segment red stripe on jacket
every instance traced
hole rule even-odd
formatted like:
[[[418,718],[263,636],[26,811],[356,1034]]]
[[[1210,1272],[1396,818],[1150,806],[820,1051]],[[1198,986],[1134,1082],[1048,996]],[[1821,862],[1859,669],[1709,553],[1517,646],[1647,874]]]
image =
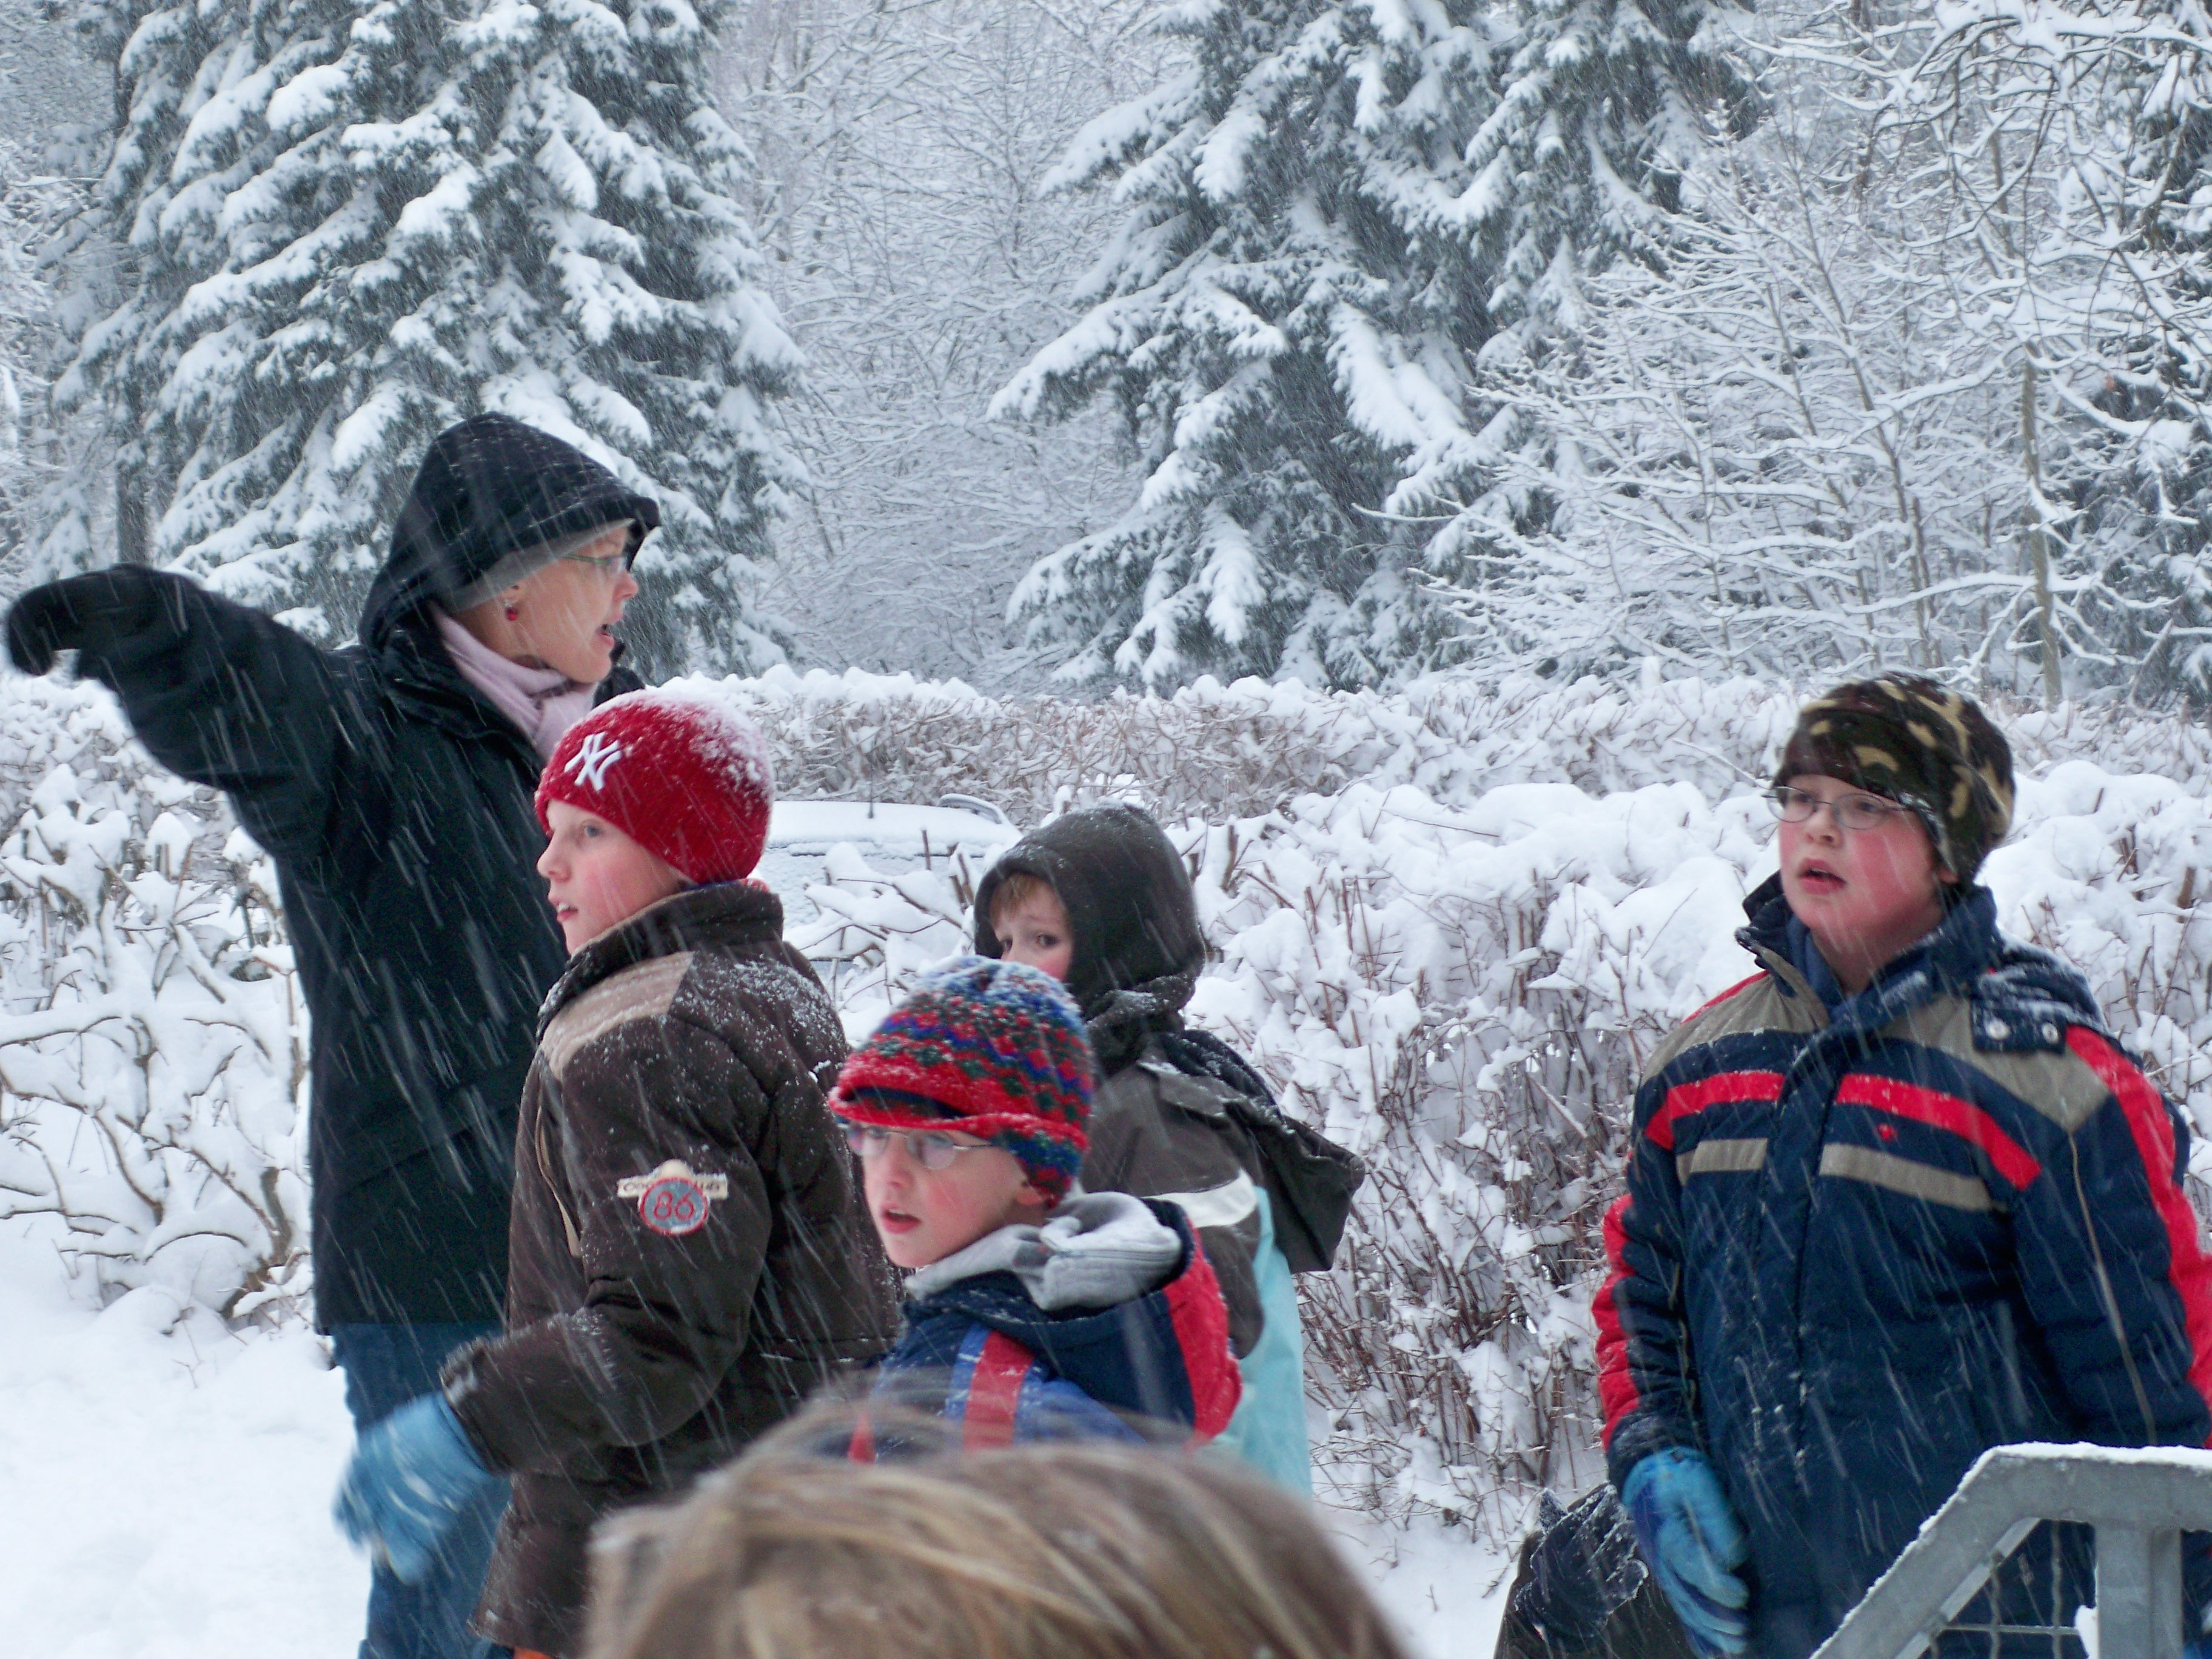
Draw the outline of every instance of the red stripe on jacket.
[[[1233,1415],[1242,1398],[1242,1374],[1231,1346],[1227,1310],[1218,1279],[1192,1230],[1190,1258],[1187,1267],[1164,1288],[1172,1327],[1182,1353],[1193,1401],[1194,1422],[1188,1444],[1196,1448],[1220,1435]]]
[[[1034,1356],[1025,1346],[994,1329],[985,1340],[970,1373],[963,1413],[963,1446],[969,1449],[1010,1446],[1013,1441],[1021,1387],[1034,1363]]]
[[[1670,1088],[1644,1133],[1664,1151],[1674,1149],[1674,1124],[1680,1118],[1700,1112],[1715,1104],[1749,1102],[1771,1103],[1779,1100],[1784,1079],[1779,1072],[1747,1071],[1719,1073]]]
[[[2172,1173],[2177,1152],[2164,1098],[2139,1069],[2106,1040],[2079,1025],[2068,1031],[2068,1047],[2088,1066],[2118,1101],[2142,1163],[2154,1203],[2166,1228],[2169,1246],[2168,1279],[2183,1306],[2191,1353],[2190,1381],[2212,1414],[2212,1266],[2200,1245],[2198,1218]]]
[[[1599,1389],[1602,1415],[1601,1444],[1607,1448],[1618,1424],[1636,1409],[1641,1400],[1630,1367],[1626,1337],[1615,1300],[1616,1291],[1631,1272],[1626,1261],[1625,1216],[1632,1200],[1625,1194],[1605,1213],[1602,1232],[1606,1256],[1611,1273],[1595,1298],[1593,1311],[1598,1332]]]
[[[2000,1176],[2016,1189],[2025,1189],[2041,1174],[2041,1164],[2027,1150],[2006,1133],[1985,1111],[1962,1098],[1935,1090],[1872,1074],[1847,1074],[1838,1084],[1835,1097],[1839,1103],[1863,1105],[1945,1130],[1973,1144],[1987,1157]]]

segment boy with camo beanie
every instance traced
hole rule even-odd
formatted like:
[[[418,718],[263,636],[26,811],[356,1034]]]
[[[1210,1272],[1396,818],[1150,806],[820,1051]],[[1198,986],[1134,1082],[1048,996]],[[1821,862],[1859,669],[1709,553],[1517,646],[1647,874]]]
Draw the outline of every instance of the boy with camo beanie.
[[[2112,1036],[2082,976],[2049,954],[2006,939],[1978,872],[2010,824],[2014,790],[2007,743],[1975,703],[1924,678],[1891,675],[1839,686],[1804,706],[1773,777],[1781,869],[1747,900],[1750,924],[1738,934],[1759,970],[1695,1013],[1654,1053],[1637,1095],[1626,1193],[1605,1219],[1609,1273],[1595,1306],[1609,1470],[1652,1578],[1700,1651],[1803,1656],[1818,1647],[1988,1448],[2018,1442],[2202,1446],[2212,1426],[2212,1268],[2180,1181],[2190,1133],[2183,1119]],[[1962,1626],[2063,1626],[2094,1593],[2087,1553],[2073,1534],[2042,1527],[1960,1618]],[[2212,1559],[2191,1552],[2186,1604],[2193,1619],[2212,1601]],[[1512,1609],[1549,1628],[1558,1610],[1539,1610],[1531,1572]]]

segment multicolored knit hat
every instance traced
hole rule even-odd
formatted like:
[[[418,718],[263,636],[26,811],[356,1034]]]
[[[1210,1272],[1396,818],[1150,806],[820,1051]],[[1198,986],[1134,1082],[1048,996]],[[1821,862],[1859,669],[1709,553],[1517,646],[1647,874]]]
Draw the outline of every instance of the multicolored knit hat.
[[[1025,964],[969,957],[932,971],[854,1053],[842,1068],[830,1103],[832,1112],[848,1122],[893,1128],[953,1127],[984,1139],[1012,1153],[1036,1187],[1054,1202],[1066,1194],[1089,1146],[1086,1127],[1094,1086],[1094,1066],[1079,1010],[1057,980]]]
[[[1923,678],[1894,674],[1839,686],[1804,705],[1771,781],[1778,787],[1797,775],[1826,775],[1913,808],[1926,825],[1940,860],[1963,884],[1971,884],[1984,859],[2009,830],[2014,796],[2012,761],[2008,742],[1974,702]]]

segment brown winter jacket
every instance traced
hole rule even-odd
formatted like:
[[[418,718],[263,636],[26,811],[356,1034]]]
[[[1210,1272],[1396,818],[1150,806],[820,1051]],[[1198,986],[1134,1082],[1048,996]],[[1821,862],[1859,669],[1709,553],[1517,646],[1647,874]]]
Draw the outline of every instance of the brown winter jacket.
[[[847,1048],[835,1012],[806,961],[781,942],[781,904],[766,890],[736,882],[679,892],[578,951],[546,1000],[519,1118],[505,1335],[458,1353],[444,1371],[446,1395],[487,1463],[514,1476],[475,1627],[494,1642],[571,1659],[580,1645],[589,1529],[606,1511],[677,1490],[793,1411],[818,1384],[884,1352],[896,1332],[895,1287],[865,1212],[848,1149],[823,1100]]]

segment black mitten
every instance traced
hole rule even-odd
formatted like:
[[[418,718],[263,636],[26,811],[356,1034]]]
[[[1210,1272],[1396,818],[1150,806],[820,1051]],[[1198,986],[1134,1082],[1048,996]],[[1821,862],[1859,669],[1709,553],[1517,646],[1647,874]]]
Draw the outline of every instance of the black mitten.
[[[27,674],[41,675],[51,671],[57,653],[64,649],[97,650],[140,631],[153,618],[163,584],[175,580],[141,566],[122,566],[44,584],[22,593],[8,610],[4,625],[8,655],[16,669]]]

